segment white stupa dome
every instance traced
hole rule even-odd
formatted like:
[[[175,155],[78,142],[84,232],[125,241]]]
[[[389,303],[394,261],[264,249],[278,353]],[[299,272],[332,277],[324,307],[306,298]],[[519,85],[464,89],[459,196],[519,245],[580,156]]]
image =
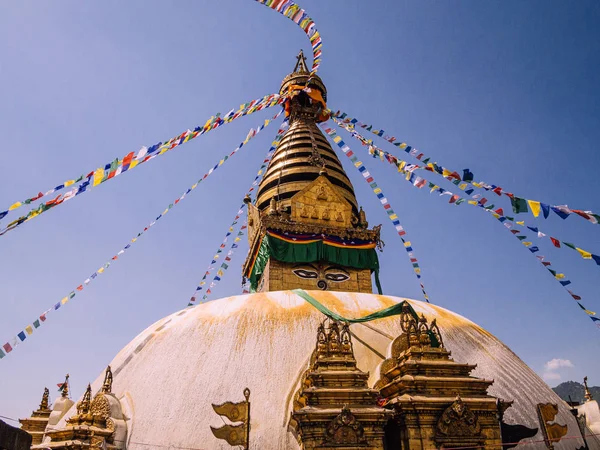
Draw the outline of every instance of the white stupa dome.
[[[210,404],[244,400],[243,391],[247,386],[251,391],[251,449],[299,449],[298,445],[288,427],[293,398],[315,345],[317,328],[324,315],[290,290],[228,297],[183,310],[166,317],[146,329],[119,352],[110,364],[114,375],[113,392],[120,400],[128,423],[127,449],[167,448],[230,449],[227,443],[214,437],[209,427],[223,425],[221,420]],[[418,314],[424,314],[429,321],[436,317],[447,348],[456,362],[478,364],[472,375],[495,380],[488,393],[505,400],[515,400],[505,415],[505,421],[537,429],[536,404],[549,402],[560,405],[556,422],[569,425],[569,436],[579,435],[577,423],[564,402],[520,359],[498,339],[466,318],[440,307],[414,300],[408,300]],[[401,333],[398,317],[391,317],[363,324],[351,324],[355,354],[359,369],[370,372],[370,387],[378,380],[378,366],[388,354],[391,341]],[[308,291],[311,295],[328,308],[345,317],[359,317],[390,306],[406,299],[381,295],[322,291]],[[576,448],[584,445],[581,437],[560,441],[555,448]],[[539,448],[542,436],[539,431],[534,439],[538,443],[518,447]],[[102,373],[92,386],[94,391],[100,390],[104,377]],[[69,417],[75,412],[74,408],[64,416]]]

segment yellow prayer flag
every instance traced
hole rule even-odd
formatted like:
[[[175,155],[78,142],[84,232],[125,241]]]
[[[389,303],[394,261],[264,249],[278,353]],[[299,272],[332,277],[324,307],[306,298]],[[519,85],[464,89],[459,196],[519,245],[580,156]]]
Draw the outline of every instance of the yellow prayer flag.
[[[69,299],[67,298],[69,297],[63,297],[65,298],[61,299],[61,304],[63,305],[67,303]]]
[[[29,326],[26,326],[25,330],[29,336],[30,335],[33,333],[33,329],[31,325],[27,325]]]
[[[398,171],[402,171],[406,165],[406,162],[405,161],[401,161],[400,165],[398,167]]]
[[[459,189],[464,190],[466,189],[467,185],[467,183],[462,183],[458,185]]]
[[[67,187],[75,183],[75,180],[67,180],[69,181],[65,181],[64,186]]]
[[[471,184],[479,188],[483,187],[482,186],[481,184],[476,182],[472,182]]]
[[[445,168],[443,168],[443,176],[446,177],[450,175],[451,173],[450,171]]]
[[[556,279],[560,280],[565,278],[565,275],[561,273],[557,273],[555,276]]]
[[[527,247],[531,246],[532,244],[532,242],[527,241],[523,241],[522,244]]]
[[[404,241],[404,245],[405,247],[409,247],[411,246],[411,242],[410,241],[406,241],[405,243]]]
[[[103,273],[105,269],[103,268],[105,267],[101,267],[101,268],[97,270],[97,273],[101,274],[102,273]]]
[[[595,316],[596,314],[596,313],[592,311],[586,309],[584,310],[588,315]]]
[[[405,143],[401,143],[399,147],[399,148],[404,149],[409,145]]]
[[[399,217],[395,214],[393,214],[388,217],[392,220],[395,220]]]
[[[478,201],[471,200],[470,201],[469,199],[468,204],[475,205],[479,204],[476,202]]]
[[[334,142],[338,143],[343,139],[340,136],[336,136],[333,138]]]
[[[94,172],[93,181],[93,186],[96,186],[101,183],[104,176],[104,170],[103,168],[99,168]]]
[[[519,225],[524,226],[525,226],[525,225],[524,221],[517,221],[516,223]]]
[[[139,161],[138,160],[134,160],[130,163],[128,171],[129,170],[130,170],[139,164]]]
[[[380,188],[376,187],[378,188],[373,189],[373,192],[377,194],[382,192]]]
[[[18,202],[14,203],[14,204],[10,206],[8,210],[11,211],[21,206],[22,204],[21,202]]]
[[[591,253],[588,252],[582,249],[578,248],[575,249],[581,254],[581,256],[585,259],[591,259],[592,257]]]
[[[540,202],[531,200],[527,200],[527,202],[531,210],[533,215],[537,218],[539,216],[540,210]]]

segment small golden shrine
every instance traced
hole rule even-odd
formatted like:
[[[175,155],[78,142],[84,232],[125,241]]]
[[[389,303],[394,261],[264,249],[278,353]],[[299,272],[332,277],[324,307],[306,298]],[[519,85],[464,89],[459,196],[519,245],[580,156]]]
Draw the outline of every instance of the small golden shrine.
[[[37,446],[31,447],[40,449],[53,448],[75,450],[86,448],[94,448],[112,450],[125,448],[125,441],[127,434],[127,428],[124,416],[121,409],[121,404],[112,392],[112,384],[113,376],[110,366],[106,370],[103,385],[100,391],[92,398],[92,389],[89,383],[82,398],[76,405],[77,413],[67,419],[64,427],[46,430],[44,442]]]
[[[368,386],[369,374],[358,369],[353,350],[349,325],[327,319],[318,327],[316,347],[312,355],[309,369],[304,374],[302,384],[296,396],[290,425],[304,450],[327,450],[337,448],[356,448],[378,450],[384,450],[384,428],[394,411],[384,409],[376,403],[380,392]]]
[[[45,430],[52,412],[49,401],[49,392],[48,388],[44,388],[44,392],[38,409],[32,412],[32,415],[28,418],[19,420],[22,429],[28,432],[32,437],[32,446],[41,443],[44,435]]]

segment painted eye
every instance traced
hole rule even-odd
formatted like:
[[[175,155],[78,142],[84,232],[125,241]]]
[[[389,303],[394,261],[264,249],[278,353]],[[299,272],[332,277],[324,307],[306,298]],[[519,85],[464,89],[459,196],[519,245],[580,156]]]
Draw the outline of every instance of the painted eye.
[[[296,275],[301,278],[310,279],[314,279],[318,278],[318,276],[317,272],[301,269],[296,269],[292,272]]]
[[[340,273],[327,273],[325,276],[326,279],[332,281],[336,282],[340,282],[348,280],[350,278],[348,274]]]

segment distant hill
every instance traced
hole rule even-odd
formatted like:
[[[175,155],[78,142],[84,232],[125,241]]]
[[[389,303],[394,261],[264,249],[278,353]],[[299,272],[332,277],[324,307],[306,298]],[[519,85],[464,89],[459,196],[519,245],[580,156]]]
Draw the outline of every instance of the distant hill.
[[[583,402],[584,398],[584,388],[583,384],[576,382],[572,381],[564,382],[553,388],[554,392],[558,394],[564,401],[569,401],[569,396],[571,396],[571,399],[576,402]],[[600,387],[596,386],[592,387],[589,387],[590,392],[595,400],[600,400]]]

